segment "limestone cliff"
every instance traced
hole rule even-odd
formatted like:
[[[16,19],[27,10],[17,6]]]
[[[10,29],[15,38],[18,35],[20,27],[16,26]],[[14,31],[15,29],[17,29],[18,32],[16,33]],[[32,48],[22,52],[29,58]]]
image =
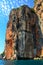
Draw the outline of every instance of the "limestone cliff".
[[[40,20],[40,25],[42,33],[43,35],[43,0],[38,1],[40,0],[36,0],[35,4],[34,9]]]
[[[39,20],[37,14],[31,9],[26,5],[22,6],[21,7],[16,9],[12,9],[9,16],[9,20],[7,25],[6,36],[6,41],[5,45],[6,43],[5,48],[5,55],[6,59],[15,59],[16,57],[19,58],[17,57],[24,58],[34,58],[34,49],[35,47],[37,51],[36,55],[39,56],[40,56],[40,51],[41,47],[40,43],[41,44],[40,40],[41,36],[41,30],[39,24]]]
[[[40,21],[39,21],[41,29],[42,34],[42,41],[43,40],[43,4],[43,0],[35,0],[35,2],[34,9],[39,18]],[[41,56],[43,56],[43,41],[42,42],[42,45]]]

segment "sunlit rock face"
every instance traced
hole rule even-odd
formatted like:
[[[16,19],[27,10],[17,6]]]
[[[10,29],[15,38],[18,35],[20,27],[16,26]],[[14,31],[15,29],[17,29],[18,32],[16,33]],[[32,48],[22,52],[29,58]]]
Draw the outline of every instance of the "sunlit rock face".
[[[40,21],[40,25],[42,33],[43,35],[43,0],[39,0],[41,1],[37,0],[35,4],[34,9],[37,14],[39,17]]]
[[[16,36],[15,34],[13,38],[12,26],[12,22],[10,20],[7,25],[6,36],[6,42],[5,51],[5,55],[6,59],[15,59],[14,55],[15,51],[15,38],[14,40],[12,39],[16,37]]]
[[[41,29],[42,35],[42,41],[43,39],[43,0],[39,0],[41,1],[37,0],[35,3],[34,9],[39,18],[40,21],[39,21]],[[43,56],[43,40],[42,42],[42,47],[41,52],[41,56]]]
[[[6,59],[13,59],[11,58],[15,59],[16,57],[19,58],[17,57],[26,58],[33,58],[34,56],[34,48],[35,48],[38,50],[36,51],[40,53],[40,48],[41,49],[40,45],[41,41],[40,43],[41,34],[41,30],[39,25],[39,21],[38,17],[34,11],[27,6],[25,4],[24,6],[20,6],[22,7],[16,9],[12,9],[9,16],[9,20],[7,25],[6,36],[6,42],[5,51],[5,55]],[[36,53],[37,56],[40,56],[40,54],[39,55]]]

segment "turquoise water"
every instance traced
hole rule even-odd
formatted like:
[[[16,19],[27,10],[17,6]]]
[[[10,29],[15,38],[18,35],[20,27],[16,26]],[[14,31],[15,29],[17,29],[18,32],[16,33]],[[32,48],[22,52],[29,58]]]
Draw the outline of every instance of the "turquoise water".
[[[4,60],[0,60],[0,65],[43,65],[43,60],[12,60],[14,61],[6,60],[8,61]]]

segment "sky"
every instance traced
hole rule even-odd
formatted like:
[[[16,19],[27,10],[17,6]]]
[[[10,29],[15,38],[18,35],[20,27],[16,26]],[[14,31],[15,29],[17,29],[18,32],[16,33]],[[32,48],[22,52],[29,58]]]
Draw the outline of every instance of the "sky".
[[[6,33],[7,23],[9,19],[9,14],[11,10],[11,9],[19,7],[25,4],[26,5],[28,5],[31,9],[34,5],[34,0],[0,0],[0,54],[4,51],[5,47],[5,37]]]

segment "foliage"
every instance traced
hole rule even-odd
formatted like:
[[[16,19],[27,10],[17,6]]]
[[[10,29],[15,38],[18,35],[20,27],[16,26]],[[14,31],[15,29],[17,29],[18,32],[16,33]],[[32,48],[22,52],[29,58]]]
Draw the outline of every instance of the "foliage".
[[[3,58],[5,54],[3,50],[3,54],[2,52],[1,54]]]

